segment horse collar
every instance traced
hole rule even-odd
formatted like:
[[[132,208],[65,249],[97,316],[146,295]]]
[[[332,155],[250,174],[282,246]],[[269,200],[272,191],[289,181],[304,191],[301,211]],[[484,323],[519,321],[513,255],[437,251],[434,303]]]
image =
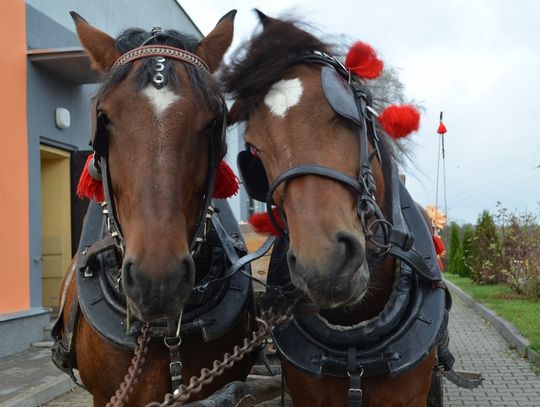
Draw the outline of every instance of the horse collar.
[[[108,231],[102,212],[102,207],[91,201],[82,234],[78,254],[81,258],[92,259],[86,267],[78,262],[75,268],[80,307],[87,321],[101,336],[110,342],[125,347],[134,348],[140,325],[138,321],[127,321],[128,313],[124,296],[120,289],[118,280],[120,260],[114,245],[106,247],[101,250],[90,250],[91,256],[81,256],[82,252],[107,239],[98,240]],[[189,335],[196,333],[201,336],[205,342],[212,341],[227,333],[237,321],[239,316],[249,302],[251,289],[250,270],[249,264],[244,264],[239,272],[217,285],[212,285],[209,290],[202,292],[196,289],[192,290],[189,303],[184,310],[182,320],[182,335]],[[234,261],[229,254],[234,251],[239,256],[245,254],[245,243],[237,239],[241,232],[232,212],[226,201],[216,201],[217,212],[212,216],[209,234],[208,244],[211,248],[211,261],[206,279],[220,278],[225,271],[225,265]],[[171,327],[156,325],[152,330],[152,336],[171,336]],[[213,232],[219,228],[223,233]]]

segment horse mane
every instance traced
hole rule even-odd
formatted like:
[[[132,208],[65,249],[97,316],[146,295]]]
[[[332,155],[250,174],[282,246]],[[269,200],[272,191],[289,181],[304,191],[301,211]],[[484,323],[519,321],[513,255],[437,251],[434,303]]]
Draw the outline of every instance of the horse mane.
[[[223,96],[217,82],[208,74],[189,64],[185,64],[188,73],[196,92],[212,110],[219,110]],[[164,45],[171,46],[193,53],[197,50],[198,41],[195,37],[173,30],[164,30],[166,35],[158,40],[157,38],[150,41],[145,45]],[[119,52],[123,54],[138,47],[153,34],[138,28],[127,28],[116,39],[116,46]],[[109,71],[98,94],[102,94],[121,81],[126,78],[131,69],[133,63],[129,62]],[[150,83],[155,72],[156,61],[152,58],[145,58],[137,73],[137,91],[141,91]],[[166,80],[174,89],[178,89],[180,84],[171,60],[166,58],[163,74]]]

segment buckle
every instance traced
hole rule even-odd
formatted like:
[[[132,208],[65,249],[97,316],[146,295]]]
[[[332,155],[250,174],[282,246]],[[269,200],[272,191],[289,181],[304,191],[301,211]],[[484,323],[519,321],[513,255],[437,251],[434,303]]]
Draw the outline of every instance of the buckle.
[[[182,378],[182,369],[183,367],[181,362],[179,361],[175,361],[177,362],[172,362],[169,364],[169,368],[171,375],[171,379],[174,381],[183,379]]]
[[[362,389],[356,388],[349,388],[348,392],[348,396],[350,400],[351,399],[355,401],[360,400],[361,402],[363,395]]]

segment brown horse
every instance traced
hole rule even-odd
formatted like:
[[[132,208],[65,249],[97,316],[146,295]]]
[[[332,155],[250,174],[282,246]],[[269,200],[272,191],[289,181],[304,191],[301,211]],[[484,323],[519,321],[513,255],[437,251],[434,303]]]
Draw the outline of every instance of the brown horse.
[[[436,348],[446,327],[445,294],[440,279],[428,231],[419,214],[415,212],[408,217],[414,205],[398,180],[396,161],[401,151],[392,140],[378,129],[369,90],[361,81],[350,74],[331,54],[330,46],[305,31],[293,22],[270,18],[257,10],[263,29],[246,44],[225,71],[223,78],[226,88],[236,98],[228,121],[246,121],[245,140],[248,147],[238,158],[245,184],[252,197],[267,202],[270,216],[277,230],[284,228],[288,250],[284,256],[292,283],[321,309],[318,316],[296,321],[274,333],[283,362],[284,376],[295,406],[409,406],[426,406],[436,360]],[[420,295],[434,299],[430,306],[438,316],[424,323],[433,327],[429,334],[431,339],[423,342],[415,324],[403,329],[414,317],[410,306]],[[396,307],[396,293],[405,287],[408,294],[411,282],[417,287],[406,301]],[[411,233],[407,233],[407,224],[415,224],[418,244],[411,247]],[[421,236],[426,243],[423,259],[415,258],[421,245]],[[406,333],[415,332],[419,335],[407,343]],[[409,352],[419,354],[405,363]],[[395,311],[401,315],[395,319],[388,314]],[[411,280],[402,286],[403,278]]]
[[[129,29],[115,39],[93,27],[77,14],[72,12],[80,41],[96,69],[105,74],[104,82],[95,99],[95,132],[92,141],[97,159],[92,172],[101,171],[109,215],[107,221],[115,247],[115,256],[109,256],[107,261],[122,265],[114,282],[127,299],[128,318],[152,324],[162,319],[177,321],[182,317],[182,310],[190,305],[189,299],[194,285],[204,279],[212,263],[207,235],[206,208],[210,201],[217,164],[225,154],[223,127],[224,103],[219,86],[211,74],[216,70],[232,40],[235,11],[231,11],[220,20],[213,31],[201,41],[175,31]],[[104,406],[122,382],[133,357],[133,349],[106,340],[102,330],[99,334],[86,316],[78,288],[92,280],[90,265],[82,278],[77,264],[85,251],[76,258],[65,279],[60,319],[55,337],[62,344],[64,368],[78,368],[84,386],[93,395],[94,406]],[[183,334],[180,352],[184,381],[233,350],[253,328],[253,311],[244,307],[230,330],[215,340],[203,339],[202,330]],[[150,342],[142,372],[129,397],[129,405],[138,406],[161,400],[171,389],[170,354],[161,337]],[[228,382],[245,379],[253,362],[252,358],[247,357],[203,389],[195,398],[203,398]],[[87,214],[86,229],[96,219]],[[90,304],[101,303],[105,294],[101,294]],[[204,325],[200,319],[192,323],[192,328]]]

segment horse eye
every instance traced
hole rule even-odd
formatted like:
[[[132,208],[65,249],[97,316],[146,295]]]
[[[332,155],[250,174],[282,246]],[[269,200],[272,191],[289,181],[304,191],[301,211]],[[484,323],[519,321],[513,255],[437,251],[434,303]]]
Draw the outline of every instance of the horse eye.
[[[253,156],[257,157],[258,155],[258,149],[254,146],[248,143],[246,145],[246,150],[250,152]]]
[[[97,113],[97,119],[101,124],[105,125],[111,123],[111,121],[108,115],[102,110],[98,110]]]

